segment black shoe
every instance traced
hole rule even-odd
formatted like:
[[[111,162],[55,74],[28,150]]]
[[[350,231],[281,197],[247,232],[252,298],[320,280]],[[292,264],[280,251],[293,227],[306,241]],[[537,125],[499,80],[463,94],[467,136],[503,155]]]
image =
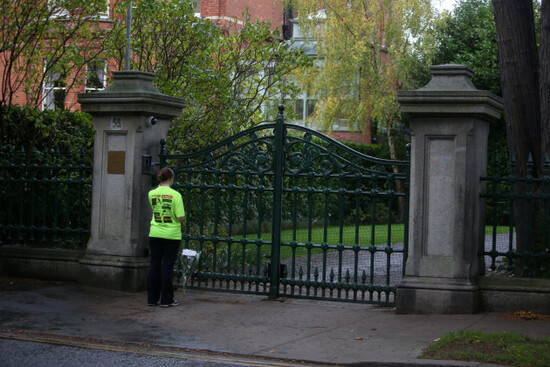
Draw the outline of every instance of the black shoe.
[[[179,302],[178,301],[174,299],[172,303],[168,304],[162,304],[159,306],[163,308],[174,307],[179,306]]]
[[[148,306],[151,307],[158,306],[159,304],[159,302],[155,303],[148,303]]]

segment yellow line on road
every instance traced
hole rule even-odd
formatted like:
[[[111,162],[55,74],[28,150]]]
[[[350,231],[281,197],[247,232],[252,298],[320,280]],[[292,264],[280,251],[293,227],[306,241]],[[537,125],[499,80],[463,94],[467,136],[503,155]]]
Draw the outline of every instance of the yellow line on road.
[[[303,361],[273,359],[258,357],[237,355],[226,353],[214,352],[206,350],[194,350],[182,348],[167,347],[145,344],[125,343],[93,338],[73,337],[61,335],[14,329],[0,328],[0,338],[7,339],[31,342],[44,343],[57,345],[91,349],[104,351],[128,353],[161,357],[174,358],[207,362],[222,363],[237,366],[266,367],[299,367],[310,367],[335,366],[337,365],[320,364]]]

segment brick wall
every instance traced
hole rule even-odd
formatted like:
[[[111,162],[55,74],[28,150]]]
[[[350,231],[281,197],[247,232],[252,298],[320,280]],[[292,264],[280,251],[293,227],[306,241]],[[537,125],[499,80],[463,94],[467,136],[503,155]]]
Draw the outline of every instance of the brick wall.
[[[234,17],[242,20],[242,14],[246,11],[247,7],[252,21],[261,20],[270,21],[272,25],[272,30],[282,30],[283,16],[283,10],[279,1],[269,0],[203,0],[200,2],[201,14],[204,17],[208,17],[215,21],[226,23],[233,22]],[[78,94],[85,91],[84,84],[76,86],[70,90],[66,98],[66,109],[79,110],[80,106],[76,100]],[[14,98],[13,103],[19,105],[24,105],[29,102],[28,97],[21,89]],[[72,76],[82,80],[86,79],[84,72],[79,75]],[[111,27],[111,22],[101,22],[102,27]],[[116,69],[113,65],[109,65],[108,72]],[[112,6],[116,2],[110,1]]]
[[[280,32],[283,22],[283,9],[280,3],[273,0],[201,0],[201,16],[223,23],[230,22],[235,18],[242,20],[242,14],[248,9],[252,21],[261,20],[270,21],[272,25],[272,29],[278,29]]]
[[[360,132],[338,131],[333,131],[331,132],[325,132],[326,134],[334,139],[344,141],[352,142],[356,143],[371,144],[372,142],[371,134],[368,132]]]

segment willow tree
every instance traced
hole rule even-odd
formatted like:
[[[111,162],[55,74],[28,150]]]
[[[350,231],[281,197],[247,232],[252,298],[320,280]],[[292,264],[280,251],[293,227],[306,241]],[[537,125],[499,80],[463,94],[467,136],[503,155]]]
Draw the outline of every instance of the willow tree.
[[[291,7],[298,15],[300,30],[312,42],[316,42],[319,67],[301,69],[296,78],[301,87],[317,97],[316,111],[312,117],[320,128],[330,130],[336,124],[346,123],[350,126],[359,126],[364,132],[373,123],[387,134],[391,158],[397,159],[395,140],[397,128],[401,121],[396,95],[397,90],[417,88],[425,79],[421,80],[427,69],[432,42],[431,32],[436,14],[428,0],[355,0],[351,1],[331,0],[286,0],[286,5]]]

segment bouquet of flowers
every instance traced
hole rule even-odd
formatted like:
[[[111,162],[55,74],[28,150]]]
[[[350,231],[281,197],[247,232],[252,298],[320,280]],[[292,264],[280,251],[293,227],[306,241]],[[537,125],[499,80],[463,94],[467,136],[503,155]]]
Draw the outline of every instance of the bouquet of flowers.
[[[195,263],[199,260],[201,252],[198,252],[194,250],[188,249],[184,249],[182,252],[181,265],[182,277],[182,281],[183,287],[182,285],[183,295],[186,291],[187,280],[191,277]]]

